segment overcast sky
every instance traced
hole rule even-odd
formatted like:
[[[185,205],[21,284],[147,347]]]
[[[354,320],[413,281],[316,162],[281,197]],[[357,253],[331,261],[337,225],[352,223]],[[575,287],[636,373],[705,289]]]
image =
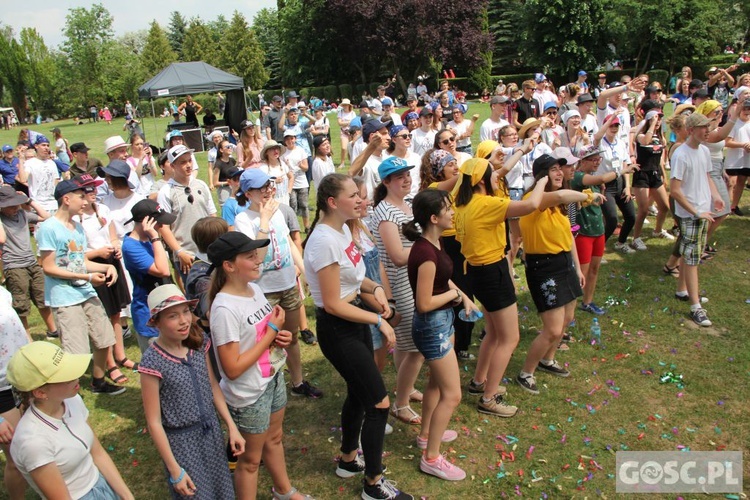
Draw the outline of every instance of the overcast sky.
[[[17,35],[24,26],[36,28],[43,37],[48,47],[57,47],[63,40],[62,32],[68,10],[75,7],[89,8],[95,3],[102,3],[114,18],[113,27],[116,37],[130,31],[146,29],[155,18],[164,29],[168,26],[170,13],[177,10],[188,20],[193,17],[199,17],[206,21],[213,20],[221,13],[229,20],[235,9],[241,11],[250,25],[256,13],[264,7],[276,7],[276,0],[243,0],[225,1],[217,3],[205,0],[126,0],[122,1],[102,0],[98,2],[79,0],[37,0],[33,2],[14,1],[12,7],[5,9],[1,21],[5,24],[13,26]]]

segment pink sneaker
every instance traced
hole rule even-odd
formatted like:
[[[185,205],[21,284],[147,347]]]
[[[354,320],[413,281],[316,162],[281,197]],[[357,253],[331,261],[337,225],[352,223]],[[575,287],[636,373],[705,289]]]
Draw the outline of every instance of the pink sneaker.
[[[442,454],[438,456],[436,460],[428,462],[423,454],[420,461],[420,469],[421,471],[445,480],[453,481],[457,481],[465,479],[466,473],[464,470],[450,463]]]
[[[457,431],[451,430],[447,430],[442,434],[441,442],[446,443],[452,442],[457,439],[458,435]],[[428,441],[427,439],[423,439],[418,435],[416,439],[417,444],[418,448],[423,450],[427,448]]]

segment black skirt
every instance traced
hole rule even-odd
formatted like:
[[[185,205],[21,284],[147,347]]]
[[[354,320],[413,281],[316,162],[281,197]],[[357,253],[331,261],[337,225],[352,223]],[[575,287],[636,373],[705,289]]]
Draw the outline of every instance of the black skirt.
[[[526,257],[526,278],[532,298],[539,313],[564,306],[582,295],[582,291],[571,252],[562,252],[554,255],[540,254],[533,255],[529,253]]]
[[[104,264],[113,265],[117,271],[118,277],[117,281],[111,286],[104,284],[94,288],[105,309],[107,316],[111,316],[119,312],[124,308],[131,303],[131,297],[126,280],[121,260],[112,256],[107,259],[98,258],[90,259],[94,262]]]

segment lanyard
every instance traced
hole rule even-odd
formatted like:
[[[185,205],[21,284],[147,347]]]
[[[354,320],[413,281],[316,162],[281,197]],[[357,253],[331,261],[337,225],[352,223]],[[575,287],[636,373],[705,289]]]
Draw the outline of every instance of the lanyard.
[[[603,137],[603,140],[611,150],[613,160],[618,160],[619,158],[616,149],[616,147],[618,143],[617,139],[612,143],[609,142],[606,138],[607,137]]]

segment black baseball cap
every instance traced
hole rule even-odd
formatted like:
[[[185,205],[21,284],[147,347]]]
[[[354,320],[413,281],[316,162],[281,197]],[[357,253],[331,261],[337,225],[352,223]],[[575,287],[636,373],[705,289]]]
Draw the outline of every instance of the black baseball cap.
[[[150,199],[144,199],[135,204],[131,209],[132,218],[128,220],[125,224],[132,222],[142,222],[146,217],[150,217],[154,219],[159,223],[165,225],[170,225],[176,221],[176,217],[174,214],[164,211],[162,207],[154,200]]]
[[[208,246],[207,255],[211,265],[208,270],[209,275],[216,267],[221,266],[223,262],[232,259],[239,254],[251,251],[269,245],[270,239],[262,239],[254,240],[250,238],[243,233],[235,231],[231,231],[222,235]]]
[[[533,173],[534,177],[539,177],[542,173],[546,174],[547,172],[552,166],[557,165],[563,166],[567,164],[567,160],[564,158],[556,158],[547,154],[543,154],[533,162]]]
[[[69,148],[72,153],[85,153],[89,151],[90,149],[82,142],[71,144]]]

